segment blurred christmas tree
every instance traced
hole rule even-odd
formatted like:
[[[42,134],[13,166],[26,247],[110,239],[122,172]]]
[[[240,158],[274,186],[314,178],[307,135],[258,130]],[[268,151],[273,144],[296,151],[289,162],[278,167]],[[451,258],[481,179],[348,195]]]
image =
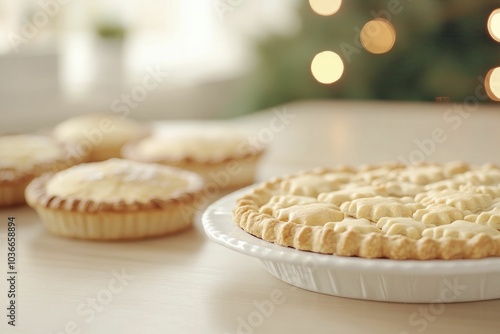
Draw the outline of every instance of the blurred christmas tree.
[[[320,16],[313,11],[306,0],[300,8],[301,30],[293,37],[272,36],[257,45],[259,61],[238,98],[236,110],[242,113],[258,110],[293,100],[323,98],[405,100],[434,101],[440,96],[453,101],[463,101],[468,96],[474,96],[477,86],[484,83],[484,78],[490,69],[500,65],[500,44],[493,40],[486,27],[487,19],[494,9],[500,7],[500,1],[436,0],[352,0],[344,1],[338,12],[330,16]],[[389,52],[381,54],[370,54],[360,43],[360,29],[369,21],[379,16],[392,24],[396,33],[396,42]],[[311,73],[311,62],[314,56],[325,50],[333,51],[342,57],[345,68],[341,80],[326,86],[316,81]],[[482,103],[490,100],[481,98]]]

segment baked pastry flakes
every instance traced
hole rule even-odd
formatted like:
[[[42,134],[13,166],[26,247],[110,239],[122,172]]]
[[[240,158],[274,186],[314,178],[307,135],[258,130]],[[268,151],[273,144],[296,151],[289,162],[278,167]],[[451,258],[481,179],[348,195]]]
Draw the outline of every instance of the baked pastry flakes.
[[[47,229],[55,234],[70,237],[86,239],[135,239],[161,235],[175,232],[188,228],[192,223],[193,217],[198,207],[203,181],[197,174],[160,165],[139,163],[120,159],[111,159],[103,162],[85,163],[54,174],[46,174],[33,180],[26,189],[26,197],[28,204],[36,210]]]
[[[258,185],[238,200],[233,212],[236,223],[247,232],[267,241],[305,251],[346,256],[356,256],[368,258],[415,259],[419,260],[480,258],[500,255],[500,168],[493,165],[471,166],[461,162],[452,162],[444,164],[424,163],[416,166],[405,166],[397,163],[377,166],[363,166],[359,168],[319,169],[277,179]]]

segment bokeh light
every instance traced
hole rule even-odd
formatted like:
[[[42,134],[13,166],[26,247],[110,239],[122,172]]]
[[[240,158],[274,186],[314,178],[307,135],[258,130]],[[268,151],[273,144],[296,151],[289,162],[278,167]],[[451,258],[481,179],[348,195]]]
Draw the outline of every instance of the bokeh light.
[[[485,89],[487,93],[490,98],[491,99],[495,101],[500,101],[500,67],[496,67],[496,68],[491,69],[486,76],[485,83]]]
[[[380,54],[385,53],[391,50],[395,43],[396,39],[396,32],[392,24],[388,21],[384,19],[377,18],[370,21],[365,24],[362,29],[360,35],[360,40],[364,48],[369,52],[376,54]]]
[[[309,3],[313,11],[320,15],[325,16],[333,15],[334,14],[340,9],[342,2],[342,0],[309,0]]]
[[[311,71],[315,79],[319,82],[325,84],[330,84],[335,82],[339,80],[343,73],[344,69],[344,65],[342,60],[339,55],[334,52],[330,51],[324,51],[317,54],[312,61],[311,66]]]
[[[491,36],[495,41],[500,42],[500,8],[498,8],[493,11],[489,17],[487,25],[488,29],[488,30]]]

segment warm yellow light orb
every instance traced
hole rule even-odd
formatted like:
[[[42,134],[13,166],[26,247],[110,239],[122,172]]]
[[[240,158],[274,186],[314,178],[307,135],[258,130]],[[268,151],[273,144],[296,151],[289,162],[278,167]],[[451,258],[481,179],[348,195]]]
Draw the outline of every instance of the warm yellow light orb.
[[[487,25],[488,30],[491,36],[495,41],[500,42],[500,8],[498,8],[493,11],[489,17]]]
[[[313,11],[320,15],[325,16],[333,15],[334,14],[340,9],[342,2],[342,0],[309,0],[309,3]]]
[[[500,101],[500,67],[496,67],[496,68],[490,70],[487,75],[485,81],[485,89],[487,93],[490,98],[491,99],[495,101]]]
[[[311,71],[315,79],[319,82],[325,84],[330,84],[335,82],[340,79],[343,73],[344,69],[344,65],[342,60],[339,55],[331,51],[324,51],[316,55],[312,61],[311,66]]]
[[[375,54],[380,54],[385,53],[391,50],[395,43],[396,39],[396,32],[392,24],[388,21],[384,19],[377,18],[370,21],[365,24],[362,29],[360,35],[360,40],[364,48],[368,51]]]

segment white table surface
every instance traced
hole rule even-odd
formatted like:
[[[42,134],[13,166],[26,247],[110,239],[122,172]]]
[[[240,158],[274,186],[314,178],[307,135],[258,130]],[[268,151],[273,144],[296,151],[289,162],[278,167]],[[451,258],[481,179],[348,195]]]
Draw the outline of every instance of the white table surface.
[[[203,231],[199,216],[191,230],[174,236],[134,242],[91,242],[65,239],[53,236],[44,230],[35,212],[25,206],[0,210],[0,240],[1,278],[6,276],[6,233],[8,216],[15,216],[18,226],[18,326],[14,329],[7,325],[5,315],[1,316],[0,333],[305,333],[498,333],[500,326],[500,300],[444,305],[384,303],[340,298],[297,289],[271,276],[257,260],[227,249],[208,240]],[[418,147],[414,140],[427,142],[428,159],[437,161],[462,160],[473,163],[493,162],[500,163],[500,155],[496,152],[500,139],[500,109],[497,105],[483,106],[462,114],[454,112],[451,104],[382,103],[372,102],[312,102],[297,103],[242,118],[241,122],[254,127],[257,135],[274,127],[270,147],[260,167],[258,179],[318,166],[370,163],[409,158]],[[281,295],[281,301],[271,311],[259,316],[256,304],[269,301],[276,292]],[[290,115],[289,124],[279,131],[273,118],[285,109]],[[440,128],[448,138],[442,143],[429,144],[433,130]],[[0,280],[0,303],[4,314],[7,301],[6,279]],[[121,282],[115,278],[119,271],[130,276]],[[90,303],[97,299],[96,311],[91,311]]]

